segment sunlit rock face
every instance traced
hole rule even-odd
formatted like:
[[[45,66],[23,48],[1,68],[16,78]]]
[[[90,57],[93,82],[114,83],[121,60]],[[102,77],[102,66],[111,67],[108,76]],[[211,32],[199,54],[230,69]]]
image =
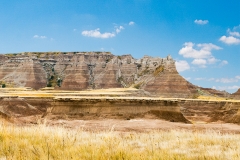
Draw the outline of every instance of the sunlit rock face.
[[[114,55],[109,52],[25,52],[27,53],[15,54],[6,54],[0,56],[0,80],[8,87],[31,87],[35,89],[39,89],[47,86],[63,90],[74,90],[97,89],[106,88],[133,87],[143,89],[153,95],[165,97],[189,97],[196,92],[196,87],[187,81],[181,76],[178,73],[176,69],[175,62],[170,55],[165,58],[145,56],[140,59],[135,59],[130,55],[126,55],[118,56]]]
[[[35,59],[34,57],[22,56],[18,56],[14,57],[5,55],[1,55],[0,58],[0,81],[2,81],[2,83],[6,84],[7,87],[25,87],[23,86],[31,87],[37,89],[41,88],[46,86],[47,81],[46,72],[43,68],[39,60]]]
[[[232,97],[232,98],[236,99],[240,99],[240,89],[239,87],[238,91],[237,91],[231,95]]]

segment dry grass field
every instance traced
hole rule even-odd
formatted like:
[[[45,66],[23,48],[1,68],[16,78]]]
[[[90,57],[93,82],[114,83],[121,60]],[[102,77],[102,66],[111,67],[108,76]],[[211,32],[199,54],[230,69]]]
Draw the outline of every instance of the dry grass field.
[[[52,127],[41,124],[34,126],[27,126],[21,127],[2,123],[0,126],[0,160],[9,159],[27,159],[25,160],[34,159],[62,159],[66,160],[71,159],[88,159],[97,160],[114,159],[118,160],[127,159],[143,160],[150,159],[194,159],[219,159],[228,160],[240,159],[240,134],[224,134],[211,130],[200,131],[192,130],[175,130],[140,132],[118,132],[111,128],[105,131],[85,131],[81,128],[77,129],[69,129],[61,127]]]
[[[96,160],[121,160],[125,159],[142,160],[151,159],[156,160],[163,159],[161,160],[175,159],[186,160],[205,159],[209,160],[214,159],[231,160],[240,159],[240,126],[233,124],[212,123],[208,124],[187,124],[153,119],[149,120],[145,119],[141,120],[115,120],[111,119],[107,120],[103,119],[97,120],[56,120],[40,121],[36,125],[21,123],[17,125],[6,121],[0,121],[0,160],[28,160],[32,159],[37,160],[59,159],[64,160],[83,160],[87,159]],[[54,90],[30,91],[22,89],[15,89],[9,90],[1,89],[0,97],[16,96],[21,97],[59,98],[64,97],[104,98],[104,97],[140,99],[145,97],[135,97],[130,95],[138,90],[132,88],[130,89],[109,89],[82,91],[58,91]],[[240,102],[239,100],[228,100],[219,98],[207,97],[202,96],[197,99],[192,99],[189,101],[221,101]],[[171,98],[152,97],[151,99],[162,99],[171,100]],[[20,117],[18,121],[25,122],[24,119],[30,117]],[[176,97],[174,100],[178,100]]]

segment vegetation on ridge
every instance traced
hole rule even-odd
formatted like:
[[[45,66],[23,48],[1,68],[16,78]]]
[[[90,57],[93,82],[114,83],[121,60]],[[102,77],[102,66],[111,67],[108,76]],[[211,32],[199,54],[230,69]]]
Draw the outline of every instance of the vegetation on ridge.
[[[154,72],[153,75],[156,76],[160,73],[164,71],[164,67],[165,66],[161,65],[157,67]]]

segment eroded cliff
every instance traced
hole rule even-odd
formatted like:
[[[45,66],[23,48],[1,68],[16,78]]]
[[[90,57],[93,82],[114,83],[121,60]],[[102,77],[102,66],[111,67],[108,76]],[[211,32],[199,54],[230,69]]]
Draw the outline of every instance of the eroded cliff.
[[[62,90],[74,90],[97,89],[106,88],[129,87],[141,88],[153,95],[165,97],[191,97],[196,92],[196,87],[187,81],[181,76],[178,73],[175,66],[175,62],[169,55],[165,58],[154,57],[145,56],[140,59],[135,59],[130,55],[116,56],[108,52],[71,52],[67,53],[63,52],[30,52],[28,53],[0,55],[0,82],[7,87],[31,87],[35,89],[39,89],[47,86]]]
[[[240,89],[239,87],[238,91],[237,91],[230,96],[235,99],[240,99]]]

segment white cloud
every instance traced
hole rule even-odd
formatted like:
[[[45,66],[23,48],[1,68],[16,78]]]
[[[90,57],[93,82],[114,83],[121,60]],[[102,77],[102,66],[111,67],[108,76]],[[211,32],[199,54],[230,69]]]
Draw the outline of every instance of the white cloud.
[[[203,49],[201,50],[205,50],[210,51],[214,49],[217,50],[222,49],[222,48],[211,43],[204,43],[202,44],[198,44],[197,46],[201,48]]]
[[[238,75],[233,78],[223,78],[215,79],[215,82],[222,83],[236,83],[240,81],[240,75]]]
[[[205,68],[207,64],[214,64],[220,61],[222,60],[220,60],[215,58],[212,54],[212,50],[218,50],[222,49],[222,48],[218,46],[211,43],[207,43],[197,44],[195,45],[194,43],[190,42],[186,42],[185,44],[184,42],[184,47],[179,50],[179,54],[186,58],[190,58],[195,59],[191,62],[193,65],[197,65],[198,67]]]
[[[214,81],[216,79],[214,78],[209,78],[208,81]]]
[[[235,90],[240,88],[240,86],[235,85],[233,86],[218,86],[217,89],[222,90]]]
[[[240,80],[240,76],[235,76],[236,79]]]
[[[209,58],[214,57],[211,54],[211,50],[218,50],[222,49],[222,48],[211,43],[209,43],[197,44],[197,49],[194,48],[195,44],[191,42],[187,42],[183,44],[185,45],[184,46],[181,50],[180,48],[179,54],[186,58],[199,58],[197,59],[204,58]]]
[[[240,25],[236,26],[234,26],[233,29],[234,30],[240,29]]]
[[[194,80],[200,81],[201,80],[205,80],[205,78],[195,78]]]
[[[214,58],[216,57],[211,57],[207,59],[207,60],[209,64],[214,64],[219,61],[221,60]]]
[[[90,30],[88,31],[86,30],[82,32],[83,37],[84,36],[98,38],[103,38],[103,39],[115,37],[115,33],[105,32],[106,33],[101,33],[99,28],[98,28],[94,30]]]
[[[202,68],[205,68],[207,63],[208,62],[204,59],[194,59],[192,62],[192,64],[197,65]]]
[[[234,27],[232,32],[231,29],[229,29],[226,31],[230,34],[229,35],[237,37],[240,37],[240,32],[235,30],[239,30],[237,29],[240,28],[240,25],[235,27]]]
[[[100,28],[98,28],[94,30],[88,30],[82,31],[82,35],[84,36],[97,38],[101,38],[105,39],[114,37],[121,32],[124,28],[123,26],[117,26],[113,27],[115,28],[113,32],[108,32],[102,33],[100,32]],[[75,29],[74,30],[75,32]]]
[[[210,21],[206,20],[197,20],[197,19],[193,22],[200,25],[204,25],[208,23]]]
[[[228,89],[232,90],[235,89],[239,89],[240,87],[240,86],[235,85],[233,86],[228,86]]]
[[[118,26],[120,27],[114,27],[117,29],[115,30],[117,34],[121,32],[122,29],[123,31],[124,27],[122,26]]]
[[[219,38],[219,41],[223,41],[222,42],[230,45],[235,44],[235,45],[240,44],[240,38],[237,37],[240,37],[240,32],[239,28],[240,30],[240,25],[238,26],[233,27],[232,31],[231,29],[227,29],[227,34],[228,32],[229,36],[225,36],[225,35]]]
[[[239,81],[239,79],[235,78],[222,78],[214,80],[217,82],[224,83],[234,83]]]
[[[230,30],[229,34],[232,36],[240,37],[240,33],[238,32],[231,32]]]
[[[182,77],[185,79],[189,81],[191,78],[192,77]]]
[[[190,68],[190,67],[187,61],[181,60],[180,61],[176,61],[175,65],[176,63],[176,68],[178,72],[182,72],[183,71],[191,69]]]
[[[224,60],[220,63],[220,66],[223,66],[228,64],[228,61]]]
[[[212,89],[217,89],[217,87],[215,86],[213,86]]]
[[[129,23],[130,26],[135,24],[135,22],[131,21]]]
[[[231,45],[232,44],[240,44],[240,39],[236,38],[232,36],[227,36],[229,37],[225,36],[222,36],[219,40],[223,42],[224,43]]]
[[[40,39],[44,39],[48,37],[44,36],[34,35],[33,38]]]

